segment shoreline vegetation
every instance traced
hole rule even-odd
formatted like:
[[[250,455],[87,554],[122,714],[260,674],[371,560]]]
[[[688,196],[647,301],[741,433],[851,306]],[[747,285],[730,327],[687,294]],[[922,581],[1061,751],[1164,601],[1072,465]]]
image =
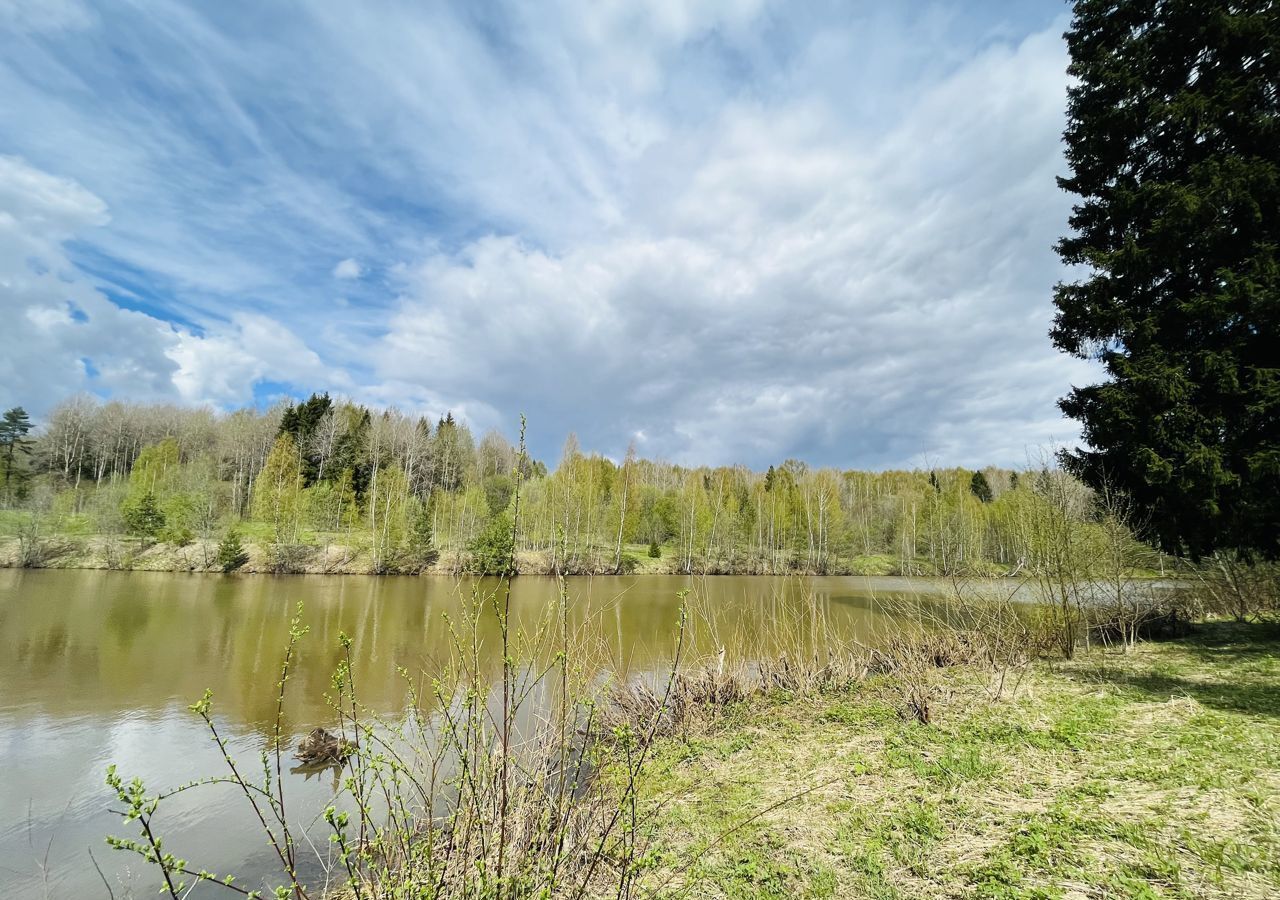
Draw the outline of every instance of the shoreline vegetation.
[[[477,574],[442,619],[450,647],[424,671],[406,672],[404,708],[381,718],[362,704],[351,637],[323,635],[336,666],[325,695],[336,790],[329,808],[289,815],[284,772],[296,742],[283,720],[306,618],[298,607],[274,685],[275,728],[255,736],[259,765],[234,757],[210,691],[190,706],[226,764],[223,773],[158,792],[110,767],[106,779],[128,835],[107,842],[155,867],[170,900],[221,892],[280,900],[617,900],[972,897],[996,900],[1280,897],[1280,446],[1276,445],[1280,382],[1274,351],[1279,271],[1275,4],[1077,3],[1065,39],[1069,57],[1063,188],[1077,199],[1057,251],[1071,278],[1054,286],[1053,345],[1106,370],[1102,381],[1073,387],[1058,407],[1081,426],[1082,446],[1006,468],[858,472],[782,460],[759,472],[740,465],[690,467],[642,458],[634,445],[617,459],[583,451],[572,434],[552,468],[495,431],[479,440],[449,413],[435,421],[314,394],[305,401],[230,413],[70,398],[36,430],[20,406],[0,418],[0,533],[10,565],[223,570]],[[665,663],[631,672],[604,616],[574,608],[563,576],[571,573],[828,574],[871,570],[941,577],[944,597],[896,597],[890,634],[836,634],[815,602],[756,618],[684,590]],[[260,831],[274,873],[245,884],[173,855],[161,833],[170,797],[215,786],[243,798],[241,825]],[[536,622],[512,614],[512,576],[537,570],[562,577]],[[1147,577],[1170,568],[1181,584],[1163,591]],[[324,823],[329,843],[316,844],[298,822]],[[1001,396],[957,397],[977,410]],[[1035,604],[1015,600],[1021,585],[1035,586]]]
[[[406,678],[408,716],[392,722],[365,711],[349,673],[354,644],[343,634],[330,699],[333,732],[350,750],[337,769],[352,810],[326,809],[330,847],[319,850],[290,829],[280,772],[293,740],[279,729],[263,748],[257,777],[237,768],[199,783],[238,787],[280,863],[281,879],[263,894],[298,898],[469,897],[1042,898],[1091,896],[1264,898],[1280,889],[1280,712],[1274,687],[1280,674],[1280,623],[1260,609],[1242,623],[1208,616],[1189,593],[1173,621],[1146,616],[1130,630],[1051,607],[1027,610],[960,580],[944,608],[903,605],[918,618],[875,647],[842,638],[811,617],[746,624],[684,592],[667,669],[626,674],[602,655],[597,622],[570,627],[568,591],[534,624],[517,627],[507,619],[508,584],[472,594],[451,627],[454,660],[439,671]],[[107,778],[136,837],[112,837],[109,843],[159,866],[169,896],[185,896],[192,885],[217,893],[228,877],[167,853],[153,821],[167,796],[115,772]],[[475,639],[483,619],[501,624],[502,663],[485,664]],[[308,639],[301,607],[292,625],[278,684],[282,704],[298,644]],[[220,743],[216,698],[208,694],[191,707]],[[305,882],[297,875],[306,852],[320,852],[324,879]],[[719,642],[720,652],[696,657],[690,648]]]
[[[182,545],[159,542],[146,545],[107,536],[52,534],[42,538],[37,557],[25,556],[23,541],[17,537],[0,537],[0,568],[12,568],[229,574],[219,558],[220,541],[195,540]],[[633,561],[620,571],[603,554],[574,561],[571,566],[559,565],[551,552],[521,551],[516,555],[513,574],[531,576],[689,575],[702,576],[860,576],[949,577],[924,557],[908,563],[883,555],[861,556],[838,560],[821,572],[785,565],[777,569],[754,562],[724,562],[687,572],[674,552],[653,559],[642,544],[623,547]],[[453,576],[479,574],[468,552],[436,557],[432,563],[400,567],[381,564],[368,549],[335,544],[278,545],[240,541],[241,559],[231,572],[241,574],[406,576]],[[1129,576],[1136,580],[1176,578],[1180,569],[1169,560],[1164,571],[1134,565]],[[966,578],[1019,578],[1022,573],[1003,570],[998,564],[988,564],[966,570]]]
[[[896,630],[868,645],[833,630],[811,601],[755,622],[682,591],[669,664],[656,671],[631,672],[607,650],[608,616],[574,616],[566,581],[535,623],[512,621],[511,592],[522,496],[516,479],[504,578],[471,586],[456,614],[444,616],[452,648],[437,670],[405,675],[405,715],[392,720],[365,709],[351,674],[355,643],[342,633],[328,700],[342,791],[322,814],[330,844],[322,851],[292,827],[282,775],[295,738],[281,724],[293,658],[308,631],[299,605],[279,672],[275,725],[252,776],[228,753],[211,693],[191,705],[226,761],[227,772],[176,789],[221,785],[238,790],[279,865],[275,883],[244,886],[165,850],[157,818],[167,796],[110,768],[106,780],[134,837],[110,836],[108,843],[158,866],[166,894],[177,900],[206,885],[254,897],[263,889],[280,898],[546,898],[952,896],[1049,898],[1073,895],[1265,897],[1280,886],[1280,712],[1273,689],[1278,673],[1275,572],[1249,586],[1244,609],[1206,582],[1170,594],[1146,590],[1121,566],[1108,594],[1095,569],[1036,564],[1044,603],[1025,605],[981,579],[956,574],[949,595],[926,604],[897,599]],[[1075,531],[1067,528],[1045,559],[1070,559]],[[498,659],[482,650],[482,631],[497,623]],[[309,851],[325,874],[319,883],[300,874]],[[1227,612],[1237,623],[1203,622]]]
[[[462,573],[503,574],[514,550],[516,571],[527,574],[830,574],[980,576],[1018,574],[1064,563],[1085,570],[1118,553],[1132,572],[1165,573],[1170,559],[1139,540],[1145,525],[1116,493],[1092,490],[1056,467],[1050,455],[1023,470],[943,468],[880,472],[818,468],[790,459],[756,472],[744,466],[688,467],[639,457],[632,447],[620,461],[583,451],[571,434],[554,469],[521,453],[497,431],[475,440],[466,425],[447,415],[434,423],[390,409],[376,410],[320,394],[295,404],[230,413],[72,398],[55,409],[34,437],[15,437],[5,467],[0,512],[0,565],[34,567],[368,574]],[[518,480],[521,528],[512,534]],[[1067,543],[1068,560],[1053,560]]]

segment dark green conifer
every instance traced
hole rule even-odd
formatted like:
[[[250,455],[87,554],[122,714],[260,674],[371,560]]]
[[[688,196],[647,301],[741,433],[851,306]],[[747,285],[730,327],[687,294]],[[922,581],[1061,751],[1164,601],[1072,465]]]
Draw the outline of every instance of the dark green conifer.
[[[980,471],[975,471],[970,482],[970,489],[972,494],[979,500],[984,503],[990,503],[993,499],[993,493],[988,481],[984,473]]]
[[[126,502],[122,509],[122,515],[128,532],[147,540],[154,540],[164,528],[166,520],[164,514],[160,509],[154,492],[148,490],[133,502]]]
[[[1065,352],[1102,361],[1108,377],[1102,383],[1076,388],[1060,402],[1064,412],[1081,422],[1088,447],[1064,454],[1064,465],[1091,485],[1125,493],[1142,509],[1152,535],[1166,550],[1201,555],[1222,547],[1270,557],[1280,556],[1280,250],[1280,17],[1268,0],[1224,4],[1216,0],[1078,0],[1067,39],[1071,60],[1066,155],[1072,173],[1059,183],[1078,198],[1059,254],[1068,265],[1087,267],[1087,275],[1056,287],[1053,341]]]
[[[471,554],[470,569],[474,574],[500,576],[511,576],[515,574],[513,562],[514,548],[511,518],[505,511],[492,516],[485,528],[469,547]]]
[[[240,568],[248,562],[248,555],[244,548],[236,528],[230,528],[219,544],[217,558],[218,564],[224,573],[230,573]]]
[[[434,492],[428,502],[419,502],[410,526],[407,549],[413,566],[419,571],[433,564],[440,557],[434,543],[434,520],[435,508]]]
[[[21,406],[8,409],[0,420],[0,451],[3,455],[4,476],[3,485],[4,499],[9,500],[20,493],[25,481],[26,471],[19,465],[30,452],[31,442],[26,437],[32,427],[29,416]]]

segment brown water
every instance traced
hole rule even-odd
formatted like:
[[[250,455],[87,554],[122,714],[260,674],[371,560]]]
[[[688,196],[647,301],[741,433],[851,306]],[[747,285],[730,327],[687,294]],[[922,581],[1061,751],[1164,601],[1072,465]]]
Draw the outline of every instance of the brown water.
[[[208,688],[214,692],[215,718],[236,756],[255,763],[272,730],[280,662],[297,602],[310,633],[302,639],[286,702],[285,727],[295,736],[335,720],[323,697],[339,658],[339,632],[353,638],[354,671],[362,702],[378,713],[394,718],[405,707],[405,683],[396,671],[436,672],[451,649],[444,615],[457,616],[474,583],[444,578],[378,578],[363,576],[217,576],[158,573],[0,570],[0,896],[21,898],[109,896],[104,877],[116,896],[150,896],[159,884],[157,871],[105,845],[104,835],[135,836],[111,811],[115,801],[104,785],[105,767],[114,762],[127,778],[138,774],[152,792],[223,771],[220,755],[188,706]],[[765,645],[819,622],[841,635],[872,644],[901,625],[887,608],[945,587],[920,579],[637,576],[568,580],[574,622],[594,616],[611,655],[634,672],[665,666],[675,645],[680,589],[691,589],[700,608],[711,612],[695,621],[692,654]],[[258,887],[272,870],[270,849],[250,826],[242,796],[215,786],[167,801],[158,819],[168,849],[220,874],[236,873],[243,886]],[[343,803],[333,777],[285,774],[291,815],[315,833],[321,858],[327,851],[315,817],[330,802]],[[513,581],[512,617],[530,624],[557,599],[559,589],[554,579],[523,577]],[[496,622],[483,624],[481,653],[495,668],[499,661]],[[207,885],[195,897],[225,894]],[[313,852],[311,871],[322,869]]]

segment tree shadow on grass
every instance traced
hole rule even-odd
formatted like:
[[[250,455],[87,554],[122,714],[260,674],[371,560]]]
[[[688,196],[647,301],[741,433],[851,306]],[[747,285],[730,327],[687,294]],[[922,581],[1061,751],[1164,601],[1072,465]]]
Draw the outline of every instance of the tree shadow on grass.
[[[1142,693],[1149,699],[1164,701],[1187,695],[1205,706],[1224,711],[1280,718],[1280,678],[1271,672],[1258,669],[1275,669],[1269,661],[1280,660],[1280,623],[1262,623],[1210,622],[1197,625],[1191,636],[1163,642],[1192,654],[1194,662],[1185,673],[1174,671],[1104,665],[1090,674],[1093,678]]]
[[[1191,625],[1189,633],[1179,637],[1168,639],[1164,642],[1186,646],[1190,649],[1227,647],[1261,653],[1280,653],[1280,620],[1239,621],[1224,618],[1195,622]]]

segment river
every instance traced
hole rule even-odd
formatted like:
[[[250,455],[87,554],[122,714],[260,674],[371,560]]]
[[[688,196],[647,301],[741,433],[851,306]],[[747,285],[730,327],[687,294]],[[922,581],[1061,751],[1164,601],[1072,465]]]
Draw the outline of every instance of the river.
[[[309,632],[300,642],[282,717],[292,743],[314,726],[332,726],[335,716],[323,698],[340,657],[339,633],[352,637],[354,674],[362,703],[380,715],[394,717],[406,707],[406,682],[396,669],[431,674],[448,659],[451,648],[446,615],[456,622],[476,583],[441,577],[383,578],[364,576],[225,576],[87,571],[0,570],[0,844],[0,897],[21,898],[108,896],[150,896],[159,885],[158,871],[104,844],[105,835],[136,836],[111,810],[116,804],[103,779],[109,763],[127,777],[140,776],[151,792],[223,772],[221,755],[188,705],[212,689],[215,719],[237,757],[253,766],[272,735],[279,667],[297,603]],[[819,627],[872,644],[899,626],[901,612],[916,596],[943,593],[946,585],[922,579],[632,576],[568,579],[571,620],[594,622],[608,654],[631,671],[652,671],[668,664],[676,642],[680,590],[690,589],[697,608],[687,659],[714,652],[715,647],[764,649]],[[220,874],[236,873],[245,887],[261,887],[274,859],[239,793],[217,785],[168,800],[157,819],[168,849]],[[321,857],[327,851],[315,816],[336,797],[336,779],[328,774],[285,773],[290,813],[316,837]],[[520,577],[512,582],[511,617],[529,628],[554,604],[561,589],[552,578]],[[487,615],[481,630],[481,654],[495,669],[499,662],[496,623]],[[205,885],[196,897],[226,893]]]

